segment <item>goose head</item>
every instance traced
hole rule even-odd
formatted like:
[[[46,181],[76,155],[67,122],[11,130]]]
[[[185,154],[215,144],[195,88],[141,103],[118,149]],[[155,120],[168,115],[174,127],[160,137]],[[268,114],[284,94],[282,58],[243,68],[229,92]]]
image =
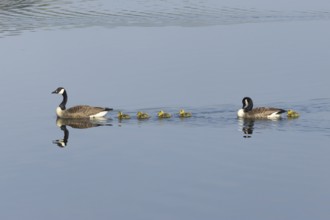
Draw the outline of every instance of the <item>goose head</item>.
[[[253,102],[251,98],[249,97],[244,97],[242,100],[242,105],[243,103],[242,109],[245,111],[243,112],[248,112],[252,110],[253,108]]]
[[[52,94],[59,94],[63,96],[63,99],[58,108],[57,111],[62,111],[66,109],[66,104],[68,99],[66,91],[63,87],[58,87],[54,92],[53,90]]]
[[[63,95],[65,91],[66,90],[62,87],[58,87],[55,91],[52,92],[52,94],[59,94]]]

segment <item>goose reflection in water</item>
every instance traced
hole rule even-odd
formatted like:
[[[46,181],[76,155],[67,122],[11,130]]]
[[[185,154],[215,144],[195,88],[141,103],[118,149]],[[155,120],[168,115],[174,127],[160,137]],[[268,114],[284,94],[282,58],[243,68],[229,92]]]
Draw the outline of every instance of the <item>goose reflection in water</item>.
[[[244,135],[242,136],[245,138],[251,138],[253,133],[255,120],[251,119],[239,119],[239,124],[242,129]]]
[[[58,139],[53,141],[53,144],[55,144],[58,146],[63,148],[63,147],[67,146],[68,141],[69,137],[69,131],[66,126],[68,126],[75,129],[84,129],[102,126],[111,126],[113,125],[109,123],[108,124],[106,119],[67,119],[57,118],[56,123],[56,124],[64,133],[64,135],[62,139]]]

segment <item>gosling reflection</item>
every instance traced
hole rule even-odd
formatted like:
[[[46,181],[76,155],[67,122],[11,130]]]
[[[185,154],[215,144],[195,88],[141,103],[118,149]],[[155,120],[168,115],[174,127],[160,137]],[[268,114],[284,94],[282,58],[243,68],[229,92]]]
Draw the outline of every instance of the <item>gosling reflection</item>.
[[[243,135],[244,133],[243,137],[246,138],[251,138],[253,133],[254,127],[254,125],[255,121],[250,119],[239,119],[240,125],[242,127]]]
[[[68,141],[69,137],[69,131],[67,128],[67,126],[71,127],[75,129],[84,129],[101,126],[111,126],[113,125],[109,123],[108,124],[106,119],[102,120],[92,119],[94,120],[88,119],[67,119],[57,118],[56,123],[57,126],[63,131],[64,135],[62,139],[58,139],[53,141],[53,143],[62,148],[66,146],[67,146]]]

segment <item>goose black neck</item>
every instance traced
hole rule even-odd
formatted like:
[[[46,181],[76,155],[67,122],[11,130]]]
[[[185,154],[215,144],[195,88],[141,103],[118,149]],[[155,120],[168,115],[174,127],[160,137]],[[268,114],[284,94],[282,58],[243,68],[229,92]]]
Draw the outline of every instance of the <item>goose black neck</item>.
[[[250,99],[246,99],[243,103],[243,108],[244,112],[248,112],[252,110],[253,108],[253,101]]]
[[[65,90],[63,94],[62,93],[63,99],[59,106],[62,110],[65,110],[66,108],[67,98],[68,100],[67,95],[66,91]]]
[[[65,131],[64,132],[64,135],[63,140],[65,144],[66,145],[68,141],[69,137],[69,132],[65,125],[63,125],[61,126],[61,130]]]

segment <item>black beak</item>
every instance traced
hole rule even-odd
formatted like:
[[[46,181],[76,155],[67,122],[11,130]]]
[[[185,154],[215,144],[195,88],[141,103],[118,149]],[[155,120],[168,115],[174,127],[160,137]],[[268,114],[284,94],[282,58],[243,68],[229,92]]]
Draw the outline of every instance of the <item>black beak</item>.
[[[56,90],[51,93],[52,94],[56,94],[57,93]]]

